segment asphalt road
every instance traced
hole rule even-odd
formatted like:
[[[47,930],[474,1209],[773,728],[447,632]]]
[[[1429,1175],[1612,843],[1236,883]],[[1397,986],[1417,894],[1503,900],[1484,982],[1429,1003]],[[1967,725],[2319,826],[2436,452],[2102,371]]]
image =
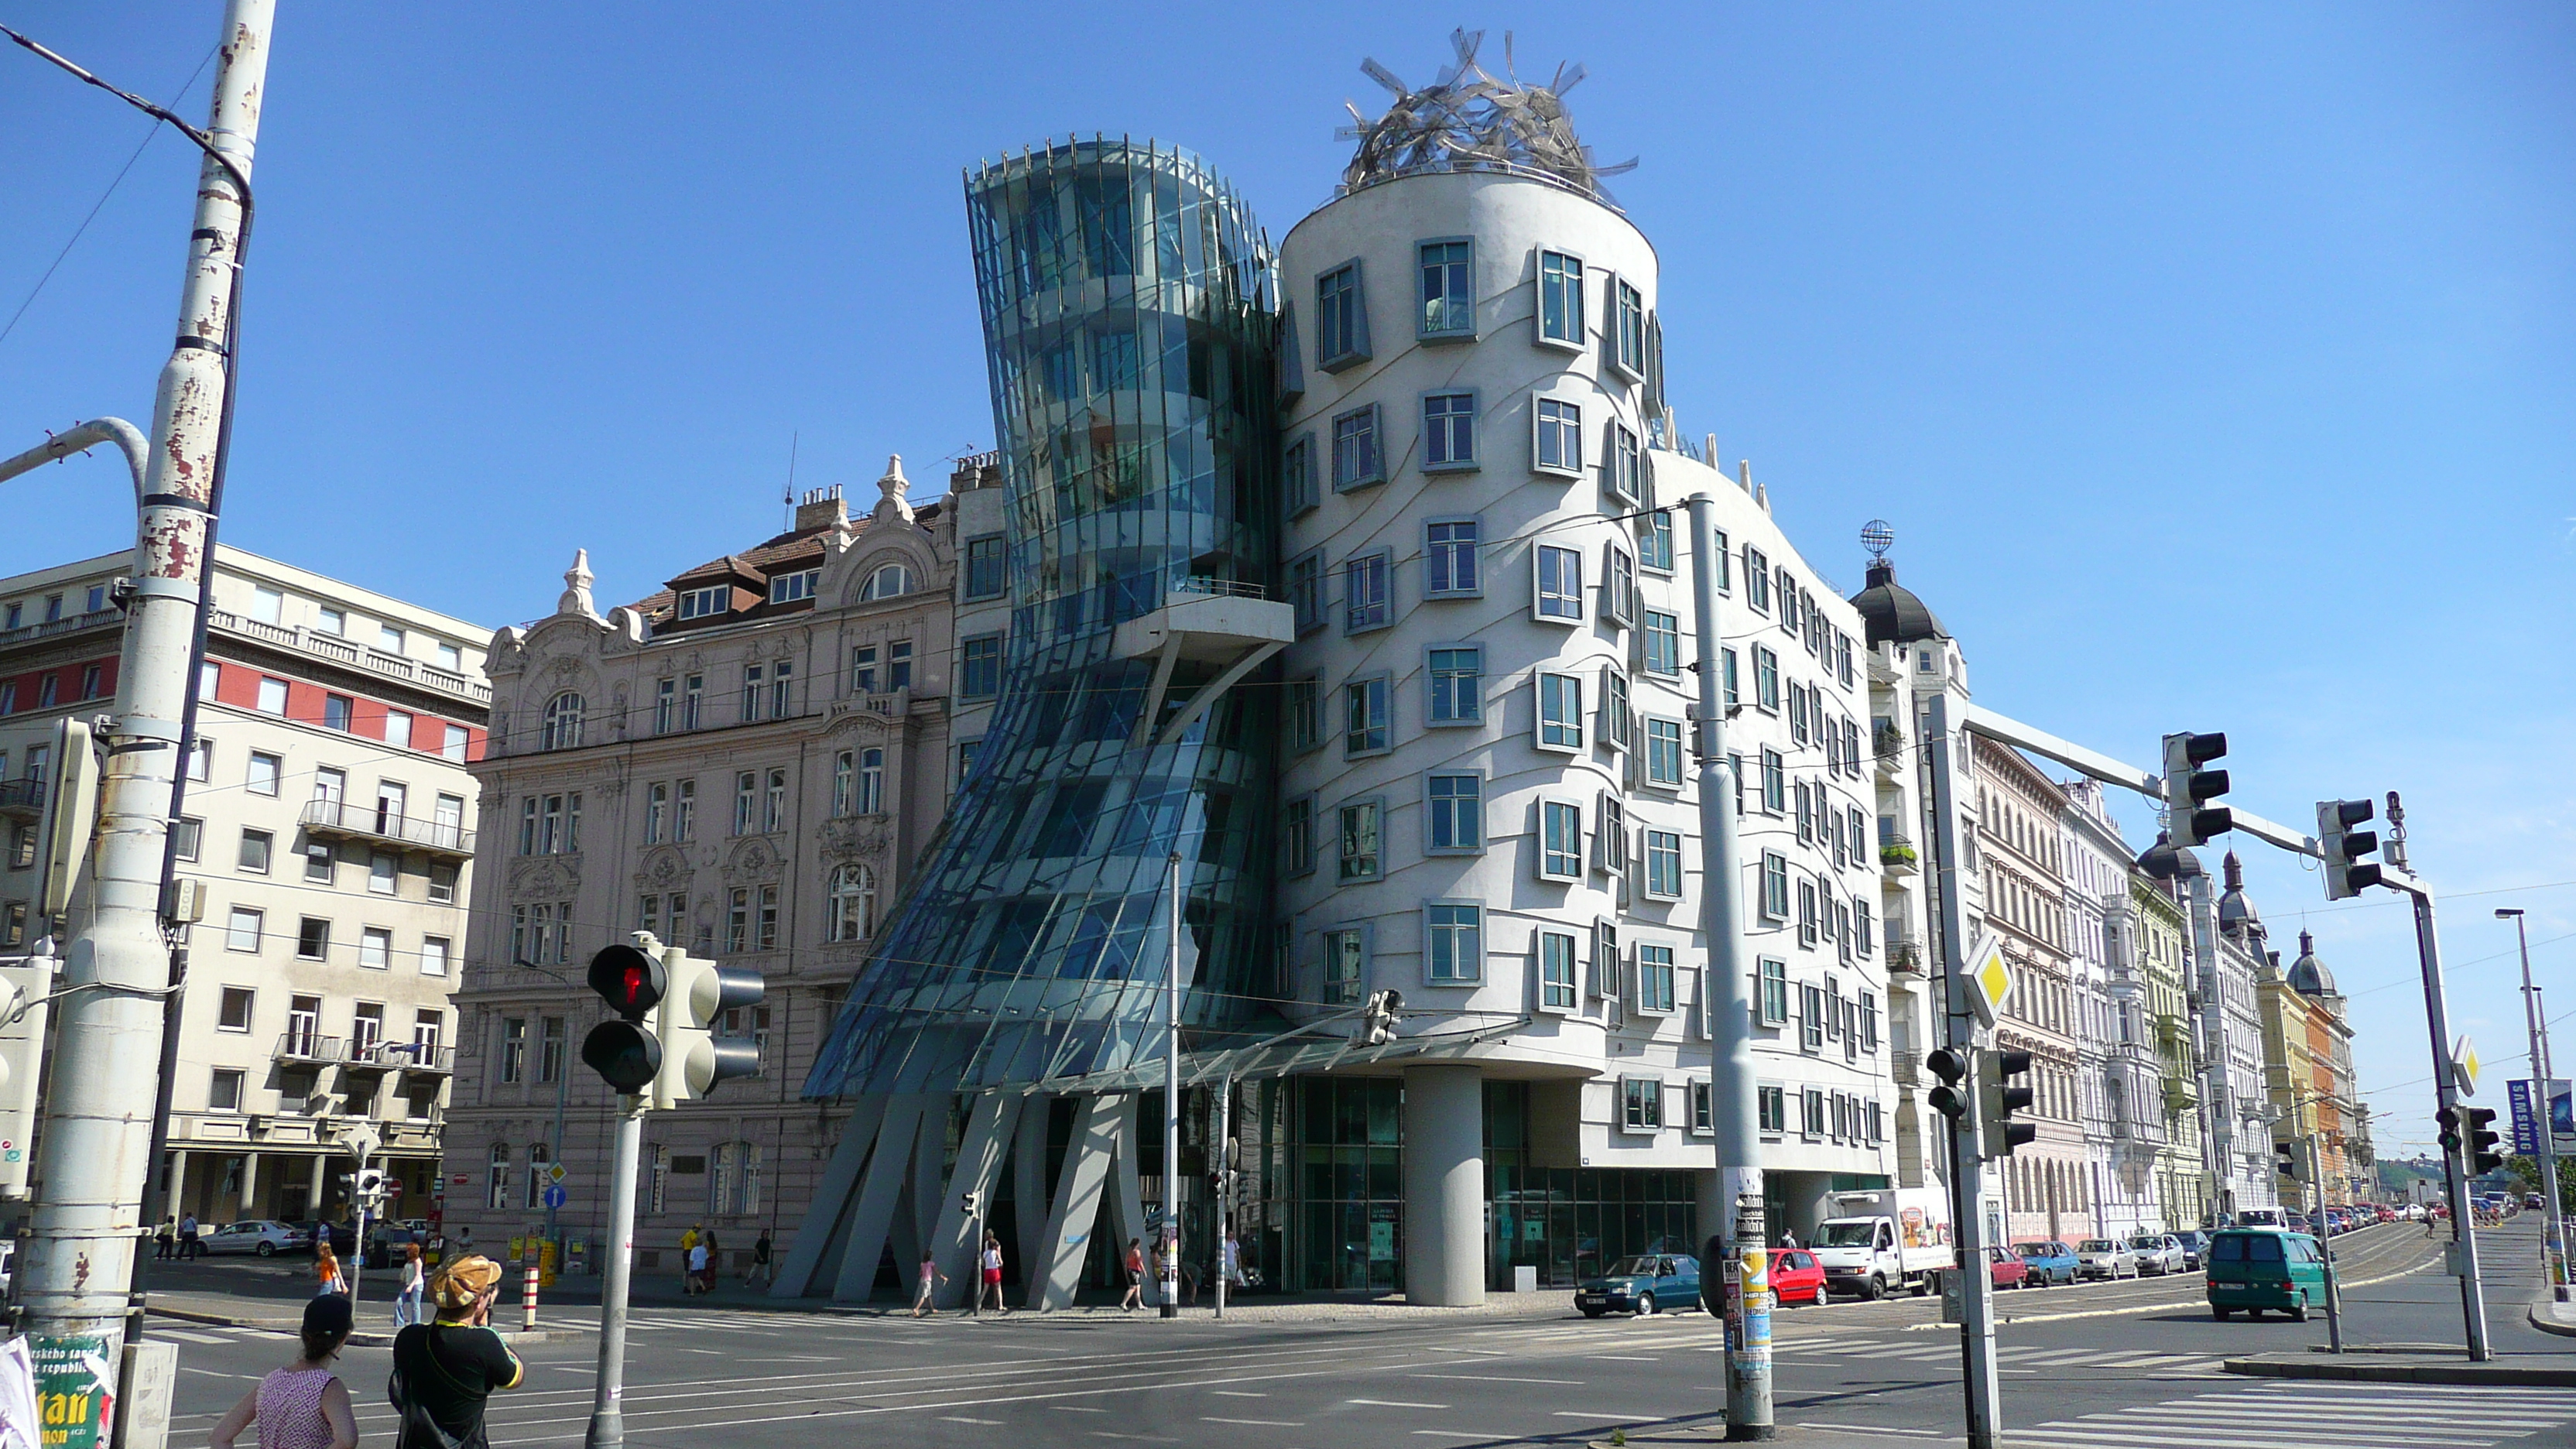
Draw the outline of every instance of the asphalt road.
[[[1122,1442],[1289,1446],[1585,1444],[1619,1429],[1645,1443],[1723,1422],[1723,1360],[1715,1324],[1697,1312],[1587,1322],[1569,1306],[1559,1315],[1423,1319],[1397,1311],[1286,1322],[1091,1314],[962,1319],[670,1307],[637,1311],[627,1373],[626,1430],[635,1441],[811,1448],[818,1432],[841,1444],[1105,1446]],[[2323,1343],[2324,1320],[2212,1323],[2196,1275],[1998,1294],[2004,1418],[2012,1445],[2229,1449],[2319,1444],[2478,1449],[2497,1443],[2576,1444],[2576,1390],[2456,1389],[2247,1380],[2217,1372],[2220,1357]],[[1927,1300],[1786,1309],[1777,1316],[1777,1417],[1794,1441],[1934,1445],[1959,1435],[1958,1339]],[[2347,1237],[2336,1245],[2348,1280],[2390,1279],[2353,1288],[2348,1299],[2348,1342],[2459,1342],[2456,1283],[2422,1271],[2439,1253],[2418,1228],[2397,1225]],[[293,1351],[283,1335],[156,1323],[182,1346],[177,1445],[196,1445],[220,1411]],[[596,1348],[584,1339],[528,1347],[529,1384],[494,1401],[495,1444],[578,1444],[588,1419]],[[2495,1264],[2489,1319],[2500,1351],[2569,1360],[2576,1341],[2548,1338],[2523,1325],[2537,1224],[2526,1218],[2479,1235]],[[388,1350],[355,1348],[344,1359],[367,1442],[385,1441]]]

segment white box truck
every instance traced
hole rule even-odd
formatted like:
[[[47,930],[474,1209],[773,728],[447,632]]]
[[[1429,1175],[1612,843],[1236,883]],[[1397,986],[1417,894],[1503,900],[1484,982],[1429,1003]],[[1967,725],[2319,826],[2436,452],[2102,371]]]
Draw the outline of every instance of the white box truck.
[[[1947,1192],[1939,1188],[1890,1188],[1832,1193],[1826,1199],[1833,1214],[1819,1224],[1810,1247],[1827,1277],[1828,1290],[1875,1299],[1903,1287],[1920,1296],[1932,1290],[1935,1273],[1956,1264]]]

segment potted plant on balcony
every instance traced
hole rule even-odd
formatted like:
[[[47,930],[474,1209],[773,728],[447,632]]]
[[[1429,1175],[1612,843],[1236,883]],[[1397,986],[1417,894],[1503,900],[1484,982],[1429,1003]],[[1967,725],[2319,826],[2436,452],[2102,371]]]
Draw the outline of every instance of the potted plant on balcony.
[[[1888,866],[1910,866],[1917,862],[1917,853],[1911,845],[1900,842],[1883,845],[1878,853],[1882,864]]]

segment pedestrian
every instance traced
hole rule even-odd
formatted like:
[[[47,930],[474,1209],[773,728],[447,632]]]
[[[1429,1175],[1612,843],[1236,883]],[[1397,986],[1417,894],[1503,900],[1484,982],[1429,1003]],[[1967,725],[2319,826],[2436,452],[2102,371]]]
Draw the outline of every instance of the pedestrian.
[[[684,1295],[692,1295],[704,1292],[708,1276],[709,1250],[705,1239],[700,1239],[687,1250],[684,1278]]]
[[[488,1325],[503,1274],[501,1266],[479,1255],[467,1255],[443,1266],[429,1287],[437,1311],[434,1322],[406,1327],[396,1337],[388,1394],[399,1416],[395,1449],[490,1449],[483,1418],[490,1393],[518,1387],[524,1381],[525,1367]]]
[[[182,1215],[178,1225],[179,1257],[181,1261],[192,1260],[200,1256],[199,1223],[192,1213]]]
[[[679,1242],[684,1297],[694,1292],[694,1269],[691,1256],[698,1245],[702,1230],[702,1224],[694,1224],[684,1231]]]
[[[1126,1279],[1126,1290],[1121,1304],[1122,1310],[1135,1311],[1141,1308],[1141,1295],[1144,1278],[1144,1259],[1139,1238],[1131,1237],[1124,1254],[1123,1263]]]
[[[394,1320],[398,1329],[421,1322],[425,1282],[424,1258],[420,1244],[414,1241],[403,1244],[404,1260],[402,1266],[403,1277],[394,1305]]]
[[[706,1263],[701,1272],[700,1293],[712,1293],[721,1267],[721,1250],[717,1234],[710,1229],[704,1236],[702,1244],[706,1252]]]
[[[935,1253],[925,1249],[918,1266],[918,1285],[912,1313],[913,1317],[935,1316],[935,1282],[947,1282],[947,1276],[937,1271]]]
[[[155,1230],[155,1261],[170,1260],[175,1257],[177,1242],[176,1217],[165,1216],[164,1222]]]
[[[260,1449],[356,1449],[358,1433],[348,1387],[329,1367],[350,1334],[354,1307],[346,1297],[326,1296],[309,1301],[305,1308],[300,1331],[300,1354],[291,1364],[267,1373],[211,1430],[211,1449],[232,1449],[242,1431],[256,1424]]]
[[[752,1249],[752,1263],[742,1279],[747,1287],[755,1277],[760,1278],[765,1286],[774,1285],[774,1275],[772,1267],[772,1240],[769,1232],[765,1227],[758,1236]]]
[[[998,1236],[988,1231],[985,1235],[980,1261],[981,1281],[976,1301],[979,1313],[985,1296],[989,1295],[996,1310],[1004,1314],[1009,1311],[1003,1299],[1003,1254]]]
[[[1784,1228],[1780,1236],[1779,1246],[1786,1249],[1795,1249],[1801,1246],[1793,1229]]]
[[[329,1295],[347,1295],[348,1289],[342,1267],[328,1236],[328,1228],[325,1224],[323,1239],[317,1244],[315,1273],[318,1283],[316,1296]]]
[[[1245,1283],[1241,1262],[1240,1246],[1234,1232],[1229,1229],[1224,1236],[1221,1247],[1219,1269],[1223,1282],[1230,1288],[1239,1290]]]

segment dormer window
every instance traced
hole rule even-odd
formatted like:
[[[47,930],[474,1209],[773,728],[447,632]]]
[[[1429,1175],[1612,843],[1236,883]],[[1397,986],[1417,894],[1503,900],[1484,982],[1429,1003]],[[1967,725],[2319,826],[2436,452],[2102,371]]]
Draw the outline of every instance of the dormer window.
[[[679,595],[678,618],[683,621],[723,614],[729,611],[729,586],[719,585],[684,590]]]
[[[820,573],[820,569],[814,569],[775,576],[770,580],[769,601],[773,605],[809,599],[814,596]]]
[[[908,566],[900,563],[889,563],[880,566],[872,572],[861,592],[861,601],[871,601],[895,597],[913,591],[915,586],[913,576]]]

